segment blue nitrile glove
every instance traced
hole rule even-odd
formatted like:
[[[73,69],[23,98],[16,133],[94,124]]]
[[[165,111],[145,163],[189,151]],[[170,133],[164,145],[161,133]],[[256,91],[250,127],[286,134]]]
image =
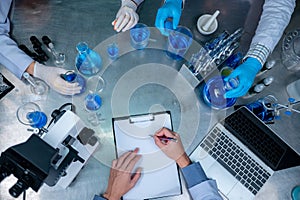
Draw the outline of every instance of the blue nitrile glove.
[[[159,7],[156,17],[155,26],[159,29],[162,34],[168,36],[168,32],[165,29],[165,22],[171,18],[172,20],[172,28],[175,29],[176,29],[179,23],[180,18],[181,14],[182,4],[182,0],[166,0],[164,4],[160,9]]]
[[[261,63],[256,59],[257,58],[248,57],[245,62],[238,66],[230,75],[223,79],[227,81],[232,78],[236,78],[240,81],[238,87],[225,93],[225,97],[227,98],[231,98],[240,97],[244,95],[245,95],[252,85],[254,81],[256,75],[260,70],[262,67]]]

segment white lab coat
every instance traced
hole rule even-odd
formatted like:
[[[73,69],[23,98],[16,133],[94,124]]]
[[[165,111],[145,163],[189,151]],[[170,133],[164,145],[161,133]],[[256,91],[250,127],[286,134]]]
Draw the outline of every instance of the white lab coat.
[[[9,34],[10,30],[10,24],[9,13],[12,2],[12,0],[0,0],[0,64],[4,65],[9,71],[19,78],[21,78],[23,74],[26,69],[33,61],[34,60],[27,55],[23,52],[23,51],[19,49],[15,41],[11,39]]]
[[[258,25],[254,36],[251,43],[251,46],[255,44],[261,44],[268,48],[270,52],[272,52],[282,36],[285,29],[289,23],[296,4],[296,0],[265,0],[263,7],[263,11]]]

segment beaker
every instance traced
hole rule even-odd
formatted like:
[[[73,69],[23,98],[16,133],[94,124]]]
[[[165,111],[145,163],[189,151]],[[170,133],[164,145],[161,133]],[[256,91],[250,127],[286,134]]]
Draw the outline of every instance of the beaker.
[[[79,42],[76,47],[78,52],[78,55],[76,56],[75,65],[77,67],[78,71],[84,75],[91,76],[96,74],[101,70],[102,64],[102,60],[99,54],[93,50],[88,47],[87,43],[83,42]]]
[[[222,76],[215,76],[208,80],[208,81],[205,85],[203,91],[203,98],[206,103],[211,107],[215,109],[225,109],[232,106],[236,103],[237,98],[225,98],[224,96],[226,92],[233,89],[237,87],[239,83],[237,79],[229,79],[229,81],[225,82]]]
[[[130,29],[130,33],[131,43],[132,47],[139,50],[142,49],[144,49],[148,44],[150,35],[150,31],[147,25],[141,23],[137,23],[134,27]]]
[[[281,56],[283,65],[289,70],[292,71],[296,71],[300,70],[300,29],[297,29],[291,32],[290,32],[284,37],[282,45],[282,52]]]
[[[189,48],[192,43],[193,37],[192,32],[186,27],[182,26],[178,26],[175,30],[170,30],[167,43],[167,55],[173,59],[176,60],[181,60]]]

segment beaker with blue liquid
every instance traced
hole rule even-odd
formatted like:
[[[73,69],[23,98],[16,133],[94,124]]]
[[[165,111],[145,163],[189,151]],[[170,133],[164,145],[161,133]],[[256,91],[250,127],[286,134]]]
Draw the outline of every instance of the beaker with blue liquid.
[[[150,35],[150,31],[147,25],[141,23],[137,23],[134,27],[130,29],[130,33],[131,43],[132,47],[138,50],[144,49],[148,44]]]
[[[169,33],[167,44],[167,55],[173,59],[176,60],[182,60],[185,54],[188,50],[191,44],[192,44],[193,36],[191,31],[186,27],[182,26],[178,26],[175,30],[170,30]]]
[[[88,47],[87,43],[83,42],[79,42],[76,47],[78,52],[78,53],[75,60],[75,65],[79,72],[83,74],[83,75],[90,76],[97,74],[101,69],[102,67],[102,60],[99,54],[93,50]]]
[[[237,98],[228,98],[224,97],[225,93],[228,91],[233,89],[237,87],[239,83],[237,79],[230,79],[226,82],[222,76],[215,76],[208,80],[204,87],[202,92],[204,101],[211,107],[214,109],[218,109],[219,110],[228,108],[232,106],[236,103]]]

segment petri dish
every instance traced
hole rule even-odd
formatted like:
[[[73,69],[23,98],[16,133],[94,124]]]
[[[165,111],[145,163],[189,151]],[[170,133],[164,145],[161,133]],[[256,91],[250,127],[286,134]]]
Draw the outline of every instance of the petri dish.
[[[207,105],[208,105],[214,109],[225,109],[232,106],[236,103],[237,98],[225,98],[224,95],[228,90],[232,89],[232,87],[230,83],[226,83],[221,76],[217,76],[208,80],[203,89],[203,98]]]

